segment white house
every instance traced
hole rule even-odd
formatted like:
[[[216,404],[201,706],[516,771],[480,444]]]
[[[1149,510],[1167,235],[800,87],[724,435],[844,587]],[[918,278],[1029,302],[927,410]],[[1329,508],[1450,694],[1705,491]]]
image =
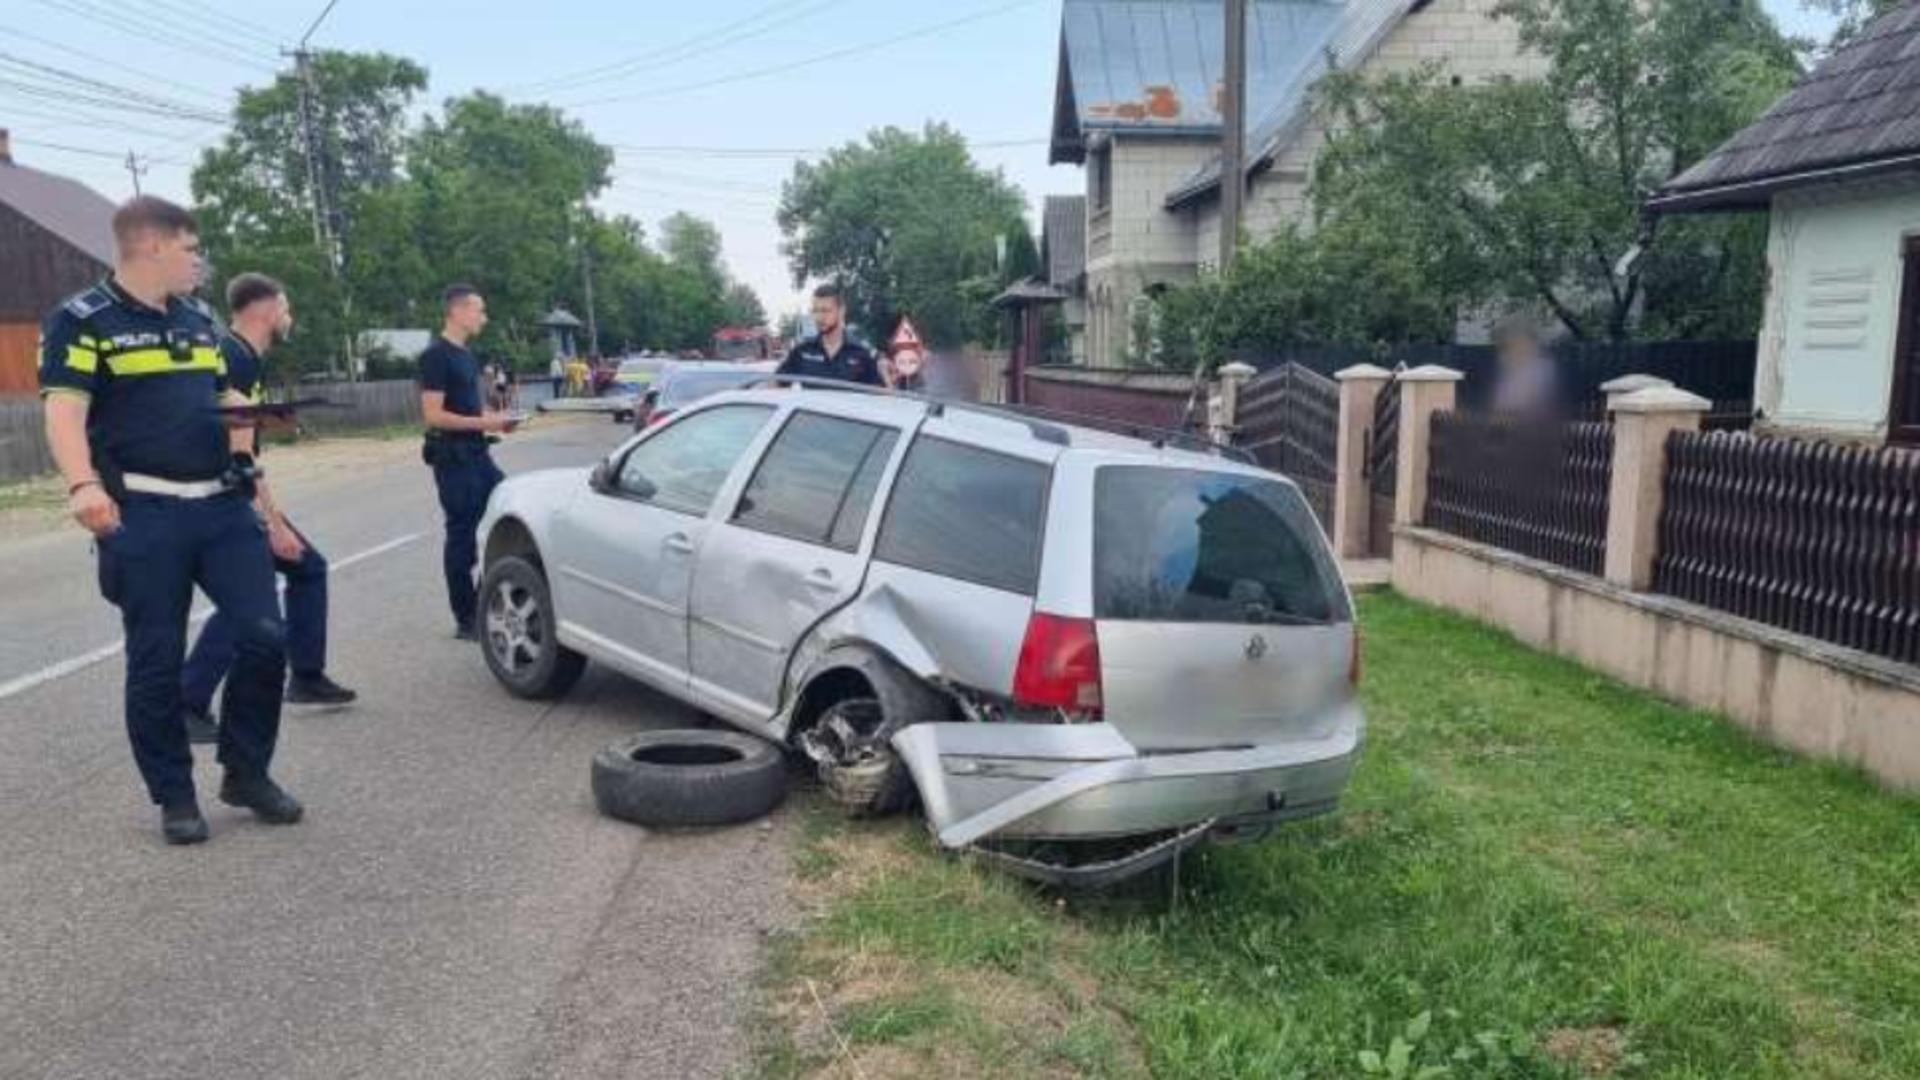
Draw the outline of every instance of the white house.
[[[1765,431],[1920,445],[1920,0],[1888,12],[1824,61],[1759,119],[1663,188],[1647,205],[1656,213],[1770,210],[1768,291],[1758,352],[1755,395]]]
[[[1050,161],[1084,164],[1087,178],[1086,355],[1093,366],[1120,364],[1137,349],[1128,332],[1157,288],[1189,281],[1217,259],[1224,21],[1221,0],[1064,0]],[[1370,74],[1407,71],[1432,62],[1460,81],[1536,76],[1545,70],[1545,60],[1521,48],[1515,23],[1492,16],[1498,0],[1254,0],[1249,11],[1247,110],[1250,126],[1245,228],[1256,239],[1305,216],[1307,177],[1326,136],[1311,110],[1311,88],[1332,64]]]

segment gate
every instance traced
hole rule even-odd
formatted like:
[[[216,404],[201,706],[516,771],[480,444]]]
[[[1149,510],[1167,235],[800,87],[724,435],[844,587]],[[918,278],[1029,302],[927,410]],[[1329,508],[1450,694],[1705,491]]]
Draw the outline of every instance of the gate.
[[[1338,432],[1339,395],[1337,382],[1298,364],[1287,363],[1261,375],[1242,389],[1236,415],[1236,442],[1254,455],[1261,465],[1297,482],[1324,528],[1332,519]]]
[[[1392,524],[1397,485],[1397,452],[1399,440],[1401,385],[1397,378],[1383,386],[1376,399],[1372,422],[1365,434],[1362,473],[1369,496],[1369,557],[1390,558],[1392,550]]]

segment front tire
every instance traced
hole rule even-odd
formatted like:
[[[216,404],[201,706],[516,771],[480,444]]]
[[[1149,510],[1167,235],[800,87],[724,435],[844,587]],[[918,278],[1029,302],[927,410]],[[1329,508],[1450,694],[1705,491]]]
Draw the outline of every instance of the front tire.
[[[559,644],[550,587],[540,568],[522,557],[508,556],[495,561],[486,569],[481,588],[481,649],[491,673],[512,695],[531,700],[552,700],[564,696],[581,677],[587,658]]]

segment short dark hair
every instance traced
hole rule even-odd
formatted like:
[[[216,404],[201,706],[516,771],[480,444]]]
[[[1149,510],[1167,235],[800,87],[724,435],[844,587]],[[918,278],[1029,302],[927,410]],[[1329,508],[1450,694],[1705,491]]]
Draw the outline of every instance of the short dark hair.
[[[814,298],[832,300],[839,304],[844,304],[843,292],[840,286],[834,283],[825,283],[815,288],[812,294]]]
[[[258,302],[272,299],[285,295],[285,289],[279,281],[265,274],[256,272],[247,272],[236,276],[228,282],[226,289],[227,308],[230,315],[236,315],[246,308]]]
[[[468,297],[480,295],[480,291],[476,286],[466,283],[455,283],[446,286],[442,293],[442,300],[443,310],[449,310],[456,304]]]
[[[199,230],[192,213],[179,205],[156,196],[142,195],[129,200],[120,206],[113,215],[111,225],[118,246],[125,251],[142,232],[160,231],[171,237],[183,233],[198,234]]]

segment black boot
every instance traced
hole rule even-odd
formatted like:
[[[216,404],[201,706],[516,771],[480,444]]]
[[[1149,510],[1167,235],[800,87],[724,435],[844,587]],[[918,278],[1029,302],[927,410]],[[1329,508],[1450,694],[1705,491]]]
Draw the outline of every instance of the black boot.
[[[284,703],[290,705],[344,706],[357,700],[357,692],[334,683],[324,673],[296,673],[290,677],[284,696]]]
[[[233,807],[251,810],[259,820],[269,824],[286,825],[298,822],[303,817],[303,808],[299,802],[264,774],[243,774],[230,769],[225,774],[218,796],[221,802]]]
[[[171,845],[189,845],[201,843],[207,840],[210,834],[209,827],[195,801],[189,801],[167,805],[162,808],[162,830],[165,841]]]
[[[188,739],[190,744],[203,745],[218,743],[218,727],[209,710],[192,706],[183,706],[183,721]]]

